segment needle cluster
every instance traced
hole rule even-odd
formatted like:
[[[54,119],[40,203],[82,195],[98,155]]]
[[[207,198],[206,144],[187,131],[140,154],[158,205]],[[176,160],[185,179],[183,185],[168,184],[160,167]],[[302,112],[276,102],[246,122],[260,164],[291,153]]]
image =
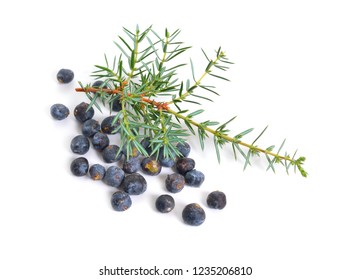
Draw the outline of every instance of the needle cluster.
[[[228,59],[220,47],[210,56],[202,50],[207,65],[200,76],[196,76],[193,63],[190,58],[190,63],[192,78],[181,82],[178,77],[178,71],[187,65],[186,63],[176,63],[178,57],[190,48],[177,40],[180,30],[170,32],[166,28],[162,37],[150,27],[143,31],[137,26],[133,32],[125,28],[123,29],[125,36],[118,36],[118,41],[114,42],[120,53],[111,63],[105,55],[106,66],[95,65],[96,69],[91,75],[102,82],[98,87],[88,84],[84,86],[81,82],[76,91],[85,92],[90,101],[90,106],[96,106],[99,110],[101,104],[112,108],[114,102],[119,102],[121,109],[115,116],[114,121],[120,123],[121,147],[125,147],[128,156],[136,149],[145,156],[159,156],[161,152],[164,158],[174,158],[181,155],[175,145],[184,142],[190,134],[197,135],[202,149],[204,149],[205,139],[212,135],[218,161],[220,161],[220,151],[226,143],[231,145],[235,159],[239,156],[244,157],[244,168],[251,164],[251,158],[262,155],[268,162],[267,170],[271,169],[275,172],[276,165],[283,165],[288,173],[291,167],[298,171],[306,178],[307,173],[302,166],[306,157],[297,157],[295,152],[291,157],[289,153],[282,151],[285,140],[274,153],[275,145],[264,148],[258,147],[257,142],[266,130],[266,127],[251,144],[244,141],[245,136],[254,130],[248,129],[239,133],[232,133],[227,127],[229,123],[233,121],[235,117],[222,124],[216,121],[209,120],[202,122],[195,122],[194,117],[203,113],[203,109],[192,111],[182,109],[182,103],[187,102],[200,105],[203,100],[212,101],[206,93],[218,95],[214,86],[204,84],[203,81],[209,76],[226,81],[229,80],[220,74],[227,70],[232,63]],[[141,142],[146,138],[150,144],[147,148]]]

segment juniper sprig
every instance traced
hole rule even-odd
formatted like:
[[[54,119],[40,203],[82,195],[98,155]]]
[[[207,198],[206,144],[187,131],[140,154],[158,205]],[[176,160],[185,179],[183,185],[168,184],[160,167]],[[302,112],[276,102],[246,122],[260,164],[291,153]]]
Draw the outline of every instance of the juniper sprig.
[[[188,64],[184,63],[176,63],[177,58],[191,47],[177,40],[180,30],[170,32],[166,29],[162,37],[150,27],[143,31],[137,26],[134,32],[124,28],[125,37],[118,36],[118,42],[114,42],[120,52],[120,56],[115,56],[112,63],[105,57],[106,66],[95,65],[97,70],[91,75],[96,79],[104,82],[98,87],[93,87],[90,83],[84,86],[81,82],[76,91],[85,92],[90,101],[90,106],[95,106],[101,110],[101,104],[110,108],[118,98],[122,109],[115,115],[114,122],[120,121],[121,147],[125,147],[128,157],[135,148],[145,156],[158,155],[161,151],[164,158],[174,158],[181,155],[176,147],[177,143],[183,143],[190,134],[197,135],[202,149],[204,149],[205,139],[212,135],[218,161],[220,161],[220,151],[226,143],[231,145],[235,159],[239,156],[244,157],[244,169],[251,164],[251,159],[262,154],[268,163],[267,170],[275,171],[277,164],[283,165],[287,172],[292,168],[306,178],[307,174],[303,167],[305,157],[297,157],[297,152],[291,154],[282,151],[286,140],[275,151],[275,144],[263,149],[256,144],[267,128],[267,126],[250,144],[244,141],[245,136],[252,132],[252,128],[239,133],[233,133],[227,127],[229,123],[233,121],[235,117],[224,123],[211,120],[196,122],[193,117],[204,113],[204,108],[193,111],[182,109],[182,103],[186,102],[201,105],[201,100],[212,101],[206,93],[218,95],[214,86],[202,83],[208,76],[227,81],[220,73],[227,70],[232,63],[228,59],[224,51],[219,47],[211,58],[203,49],[202,52],[208,64],[200,76],[195,75],[195,66],[190,58],[190,63],[192,78],[181,82],[178,77],[178,71]],[[151,153],[147,151],[140,141],[146,138],[150,140]]]

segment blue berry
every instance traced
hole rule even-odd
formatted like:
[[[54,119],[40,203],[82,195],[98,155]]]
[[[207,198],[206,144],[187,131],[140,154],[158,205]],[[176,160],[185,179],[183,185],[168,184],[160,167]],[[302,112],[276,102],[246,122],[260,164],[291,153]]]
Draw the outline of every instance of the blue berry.
[[[83,157],[81,157],[74,159],[71,163],[71,164],[70,168],[72,173],[76,176],[83,176],[87,174],[88,172],[89,167],[89,163],[87,159]]]
[[[210,208],[217,209],[223,209],[226,205],[226,196],[223,192],[219,191],[214,191],[210,193],[207,198],[207,203]]]
[[[82,102],[76,106],[74,111],[74,115],[77,120],[82,123],[83,123],[87,120],[92,119],[92,118],[94,115],[94,111],[93,107],[90,107],[88,110],[89,105],[88,103]]]
[[[110,117],[106,117],[101,123],[101,128],[102,132],[106,133],[107,134],[115,134],[119,131],[120,125],[120,121],[118,120],[115,121],[115,116],[108,116]]]
[[[173,197],[169,195],[165,194],[166,195],[160,195],[156,200],[155,205],[157,210],[162,213],[167,213],[173,210],[175,206],[175,202]]]
[[[195,165],[195,161],[193,159],[184,157],[186,158],[181,158],[177,160],[176,164],[176,168],[179,173],[183,175],[184,175],[191,170],[194,169]]]
[[[133,145],[129,146],[130,148],[131,149],[127,150],[128,145],[124,145],[122,148],[122,151],[126,158],[136,157],[140,155],[140,153],[136,147],[132,144]]]
[[[162,146],[159,152],[158,159],[158,160],[163,167],[172,167],[174,165],[175,161],[170,157],[166,158],[164,155],[164,151],[163,153],[164,148]]]
[[[114,187],[119,187],[121,184],[123,180],[125,175],[123,170],[120,168],[116,166],[110,166],[106,171],[103,181],[108,185]]]
[[[122,169],[126,172],[124,173],[129,173],[129,174],[137,172],[140,168],[141,167],[140,160],[138,157],[132,157],[127,160],[125,160]]]
[[[72,70],[68,69],[60,69],[57,74],[57,80],[61,83],[69,83],[73,80],[74,76],[74,72]]]
[[[146,150],[149,155],[151,155],[153,148],[152,149],[152,144],[149,137],[147,137],[143,139],[140,143],[145,150]]]
[[[72,152],[78,154],[82,155],[88,152],[90,145],[89,141],[87,137],[83,135],[76,135],[71,141],[70,147],[71,147]]]
[[[141,163],[141,167],[142,169],[146,174],[154,176],[159,174],[161,171],[162,167],[159,161],[156,160],[150,157],[146,157],[148,158],[144,158]]]
[[[91,140],[93,146],[96,150],[101,151],[106,148],[109,144],[110,141],[109,140],[108,136],[105,134],[100,132],[96,132],[98,133],[94,134]]]
[[[118,155],[119,148],[120,150],[119,146],[115,145],[110,145],[103,149],[102,154],[103,160],[107,163],[111,163],[119,161],[122,155],[120,152]]]
[[[203,173],[202,172],[195,169],[188,171],[185,175],[185,180],[186,184],[190,186],[199,187],[204,181],[205,177]]]
[[[61,104],[55,104],[51,106],[50,111],[52,117],[57,120],[62,120],[66,118],[69,114],[70,113],[68,108],[65,105]]]
[[[112,105],[111,109],[116,112],[121,111],[122,107],[122,105],[120,101],[120,97],[121,96],[117,95],[113,97]]]
[[[159,156],[158,161],[159,159],[160,164],[164,167],[172,167],[174,164],[175,163],[173,159],[171,158],[164,158],[163,156]]]
[[[205,220],[206,219],[206,215],[204,210],[199,204],[195,203],[190,203],[192,204],[189,204],[183,209],[182,216],[183,219],[186,224],[194,226],[198,226],[202,224]]]
[[[93,164],[89,169],[89,173],[90,177],[94,180],[102,180],[104,177],[106,172],[105,168],[102,165],[98,164]]]
[[[191,149],[190,145],[186,142],[182,142],[184,143],[178,143],[176,146],[178,150],[182,155],[184,157],[188,157],[188,156],[190,153]]]
[[[92,87],[96,88],[100,88],[104,83],[104,81],[98,80],[96,80],[92,85]],[[106,88],[108,87],[106,85],[101,88],[107,89]]]
[[[126,193],[122,191],[115,191],[117,192],[113,193],[111,200],[111,204],[114,210],[117,211],[124,211],[130,208],[132,204],[132,201],[129,195],[129,194]]]
[[[173,193],[177,193],[181,191],[184,187],[185,183],[185,179],[183,175],[176,173],[172,173],[174,174],[167,175],[167,177],[165,183],[166,188],[169,192]]]
[[[82,126],[82,134],[87,137],[91,137],[96,133],[100,131],[101,127],[98,121],[97,121],[93,119],[88,119],[90,120],[85,121]]]
[[[131,195],[139,195],[145,192],[147,188],[147,183],[144,177],[141,175],[137,173],[134,173],[126,176],[125,177],[122,184],[122,189],[127,193]]]

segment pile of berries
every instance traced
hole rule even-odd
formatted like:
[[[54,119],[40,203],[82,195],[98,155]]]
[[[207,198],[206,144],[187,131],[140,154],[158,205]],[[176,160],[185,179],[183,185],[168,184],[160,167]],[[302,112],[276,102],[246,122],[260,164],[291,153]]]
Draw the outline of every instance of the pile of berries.
[[[83,102],[74,107],[74,116],[81,125],[81,133],[73,138],[70,145],[71,151],[79,156],[71,162],[70,170],[74,176],[89,176],[93,180],[100,180],[109,186],[117,188],[111,198],[112,208],[117,211],[124,211],[130,208],[132,204],[131,196],[139,195],[145,192],[147,188],[147,181],[141,173],[152,176],[160,174],[162,168],[174,168],[175,172],[168,175],[165,181],[165,186],[169,193],[175,194],[183,190],[184,186],[200,187],[206,176],[200,171],[195,169],[195,161],[188,157],[191,149],[188,143],[178,143],[177,148],[182,156],[174,160],[170,158],[164,158],[161,150],[157,159],[155,156],[145,157],[140,155],[136,148],[127,154],[125,146],[121,148],[116,144],[111,144],[108,135],[117,134],[119,130],[119,121],[112,115],[103,119],[101,123],[94,119],[94,109],[87,103]],[[183,209],[182,218],[186,224],[195,226],[200,225],[205,221],[206,215],[204,209],[197,203],[190,203]],[[155,208],[162,213],[167,213],[173,210],[175,206],[175,199],[169,194],[162,194],[155,200]],[[212,191],[207,198],[207,204],[209,208],[222,209],[226,206],[226,195],[220,191]],[[70,111],[64,104],[53,104],[50,109],[52,117],[57,120],[63,120],[69,116]],[[102,164],[91,164],[84,156],[91,147],[100,153],[103,160],[106,164],[117,163],[110,166],[106,169]],[[56,76],[60,83],[68,83],[72,81],[74,76],[73,72],[68,69],[61,69]],[[140,142],[146,151],[151,152],[150,139],[146,138]],[[121,107],[117,98],[111,110],[119,111]],[[97,81],[92,85],[98,87],[101,82]]]

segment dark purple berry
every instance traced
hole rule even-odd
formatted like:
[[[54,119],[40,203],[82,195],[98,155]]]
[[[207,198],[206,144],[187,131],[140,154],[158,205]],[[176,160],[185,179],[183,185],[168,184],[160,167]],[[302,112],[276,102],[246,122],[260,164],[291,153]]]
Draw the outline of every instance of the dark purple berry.
[[[158,160],[163,167],[171,167],[173,166],[175,162],[173,158],[172,160],[172,157],[166,157],[164,154],[164,149],[162,146],[159,152],[158,159]]]
[[[87,159],[83,157],[79,157],[79,158],[74,159],[71,164],[70,168],[72,173],[76,176],[83,176],[87,174],[88,172],[89,167],[89,163]]]
[[[98,133],[94,134],[91,140],[93,146],[96,150],[101,151],[108,146],[110,141],[109,140],[108,136],[105,134],[100,132],[96,132]]]
[[[138,157],[132,157],[127,160],[125,160],[122,169],[126,172],[124,173],[129,173],[129,174],[137,172],[140,168],[141,167],[140,160]]]
[[[94,111],[93,107],[90,107],[88,110],[89,105],[88,103],[82,102],[76,106],[74,111],[74,115],[77,120],[82,123],[90,119],[94,116]]]
[[[184,175],[191,170],[194,169],[195,165],[195,161],[193,159],[189,158],[181,158],[177,160],[176,164],[176,168],[179,173],[183,175]]]
[[[101,123],[101,128],[102,132],[106,133],[107,134],[116,134],[118,131],[120,127],[120,122],[119,120],[115,120],[115,116],[108,116],[110,117],[106,117]]]
[[[102,85],[104,84],[104,81],[98,80],[96,80],[92,85],[92,87],[97,88],[101,88]],[[104,89],[105,89],[108,87],[105,85],[102,87]]]
[[[149,158],[144,158],[141,163],[141,167],[142,169],[146,174],[154,176],[159,174],[161,171],[162,167],[159,161],[156,160],[152,158],[148,157]]]
[[[192,204],[189,204],[183,209],[182,216],[183,219],[186,224],[194,226],[198,226],[202,224],[205,220],[206,219],[206,215],[204,210],[199,204],[195,203],[190,203]]]
[[[123,170],[120,168],[116,166],[110,166],[106,171],[103,181],[108,185],[114,187],[119,187],[121,184],[123,180],[125,175]]]
[[[166,179],[165,184],[167,190],[172,193],[177,193],[181,191],[184,187],[185,183],[185,179],[183,175],[177,173],[173,173],[173,174],[168,175]]]
[[[90,120],[85,121],[82,126],[82,134],[87,137],[91,137],[96,133],[100,131],[101,127],[98,121],[97,121],[93,119],[88,119]]]
[[[74,76],[74,72],[72,70],[68,69],[60,69],[57,74],[57,80],[61,83],[69,83],[73,80]]]
[[[202,172],[195,169],[188,171],[185,175],[185,181],[187,185],[195,187],[199,187],[204,181],[205,177],[203,173]]]
[[[113,193],[111,200],[111,204],[114,210],[117,211],[124,211],[130,208],[132,204],[132,201],[129,195],[129,194],[126,193],[122,191],[115,191],[117,192]]]
[[[83,135],[76,135],[71,141],[70,147],[71,147],[72,152],[78,154],[82,155],[88,152],[90,145],[89,141],[87,137]]]
[[[223,209],[226,205],[226,196],[223,192],[219,191],[214,191],[210,193],[207,198],[207,203],[210,208],[217,209]]]
[[[115,145],[110,145],[103,149],[102,154],[103,160],[107,163],[111,163],[119,161],[122,155],[120,152],[118,155],[119,148],[120,150],[119,146]]]
[[[112,102],[112,108],[111,106],[112,111],[117,112],[121,111],[122,109],[122,105],[120,101],[120,97],[121,96],[117,95],[113,97]]]
[[[163,167],[172,167],[174,164],[175,163],[173,159],[171,158],[158,157],[160,158],[158,159],[160,163]]]
[[[173,197],[169,195],[165,194],[167,195],[162,195],[157,198],[155,204],[157,210],[162,213],[167,213],[173,210],[175,206],[175,202]]]
[[[184,157],[188,157],[188,156],[190,153],[191,149],[190,145],[186,142],[182,142],[184,143],[178,143],[176,146],[178,150],[182,155]]]
[[[126,158],[136,157],[140,155],[140,153],[136,147],[132,144],[133,145],[124,145],[122,149],[122,151]]]
[[[150,139],[151,138],[147,137],[143,139],[140,143],[145,150],[146,150],[149,155],[151,154],[153,149],[152,150],[152,145],[150,141]]]
[[[51,106],[50,111],[52,117],[57,120],[61,120],[66,119],[70,112],[69,110],[65,105],[61,104],[55,104]]]
[[[127,175],[124,179],[121,188],[127,193],[131,195],[139,195],[145,192],[147,188],[147,183],[144,177],[141,175],[137,173],[132,173],[134,174]]]
[[[93,164],[89,169],[89,173],[90,177],[94,180],[102,180],[104,178],[106,170],[105,169],[102,165],[98,164]]]

